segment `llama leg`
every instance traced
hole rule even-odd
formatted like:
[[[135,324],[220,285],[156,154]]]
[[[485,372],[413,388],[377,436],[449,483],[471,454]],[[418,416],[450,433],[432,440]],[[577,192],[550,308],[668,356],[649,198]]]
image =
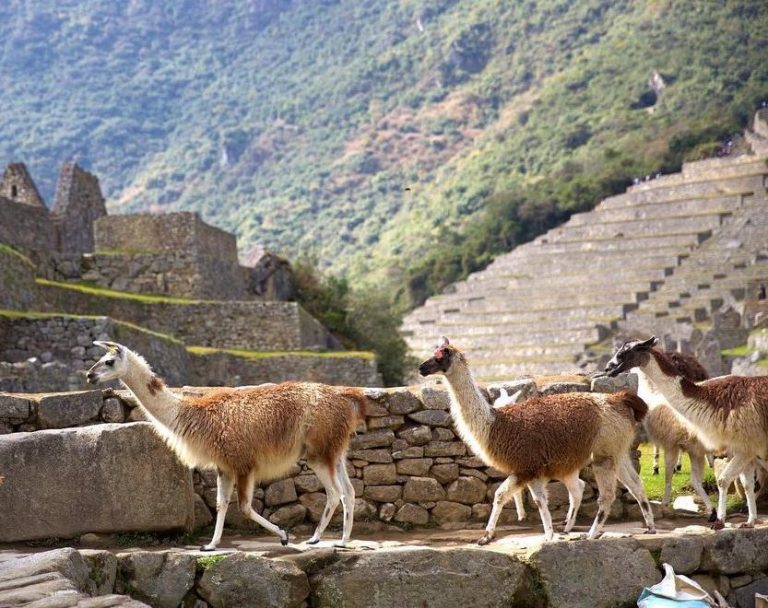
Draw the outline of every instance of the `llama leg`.
[[[750,528],[754,527],[756,520],[756,516],[757,510],[756,506],[755,483],[755,465],[751,464],[745,471],[741,473],[739,477],[744,488],[748,509],[748,521],[739,527]]]
[[[346,466],[346,458],[343,454],[336,465],[336,471],[341,487],[341,498],[344,514],[343,532],[341,543],[336,543],[344,546],[350,539],[353,525],[355,498],[355,493],[354,488],[349,478]]]
[[[524,503],[524,491],[525,490],[521,489],[514,493],[514,499],[517,515],[518,521],[524,521],[527,516]]]
[[[478,542],[479,546],[487,544],[494,538],[496,525],[502,509],[507,502],[512,498],[515,493],[523,489],[517,482],[515,475],[510,475],[498,488],[495,493],[491,515],[487,524],[485,533]]]
[[[668,506],[670,502],[673,474],[680,454],[680,450],[677,446],[670,448],[665,448],[665,488],[661,506]]]
[[[706,454],[706,461],[710,468],[714,470],[714,456],[711,452]]]
[[[234,484],[234,478],[222,471],[218,471],[217,484],[217,514],[214,533],[212,540],[208,544],[201,547],[201,551],[211,551],[215,550],[219,543],[222,536],[225,518]]]
[[[277,526],[259,514],[253,509],[252,504],[253,494],[255,482],[255,478],[253,474],[238,476],[238,497],[239,507],[243,515],[279,537],[282,545],[284,546],[288,544],[288,534]]]
[[[585,482],[580,479],[577,470],[570,475],[561,480],[568,492],[569,496],[569,508],[564,525],[564,532],[569,533],[575,524],[576,518],[582,499],[585,486]]]
[[[599,495],[597,500],[598,506],[598,510],[594,521],[587,535],[587,539],[593,539],[599,536],[610,512],[610,509],[615,499],[616,489],[616,478],[615,465],[611,457],[593,461],[593,472],[598,488]]]
[[[696,492],[703,502],[704,509],[710,513],[710,521],[714,521],[717,516],[716,511],[712,504],[711,500],[704,489],[702,481],[703,477],[703,471],[705,463],[705,455],[700,453],[695,453],[689,452],[691,464],[691,483]]]
[[[680,472],[682,469],[682,452],[678,451],[678,456],[676,460],[675,468],[675,472]]]
[[[750,465],[753,458],[743,453],[738,453],[733,455],[729,462],[721,472],[717,479],[718,491],[718,501],[717,518],[711,527],[714,529],[723,529],[725,524],[727,494],[730,486],[741,472],[743,472]]]
[[[549,541],[553,540],[554,534],[550,513],[548,507],[547,486],[548,480],[537,479],[528,484],[529,491],[530,491],[534,502],[537,506],[544,529],[544,540]]]
[[[620,481],[628,490],[638,504],[648,529],[646,533],[655,534],[656,532],[652,509],[645,493],[642,481],[632,465],[632,463],[627,454],[621,461],[617,469],[617,474]]]
[[[320,520],[314,533],[307,543],[312,544],[319,542],[320,538],[330,521],[340,501],[341,491],[340,485],[335,473],[335,468],[325,463],[315,462],[307,463],[313,470],[324,487],[326,494],[326,504]]]
[[[659,467],[660,449],[658,445],[654,443],[653,462],[653,475],[659,475]]]

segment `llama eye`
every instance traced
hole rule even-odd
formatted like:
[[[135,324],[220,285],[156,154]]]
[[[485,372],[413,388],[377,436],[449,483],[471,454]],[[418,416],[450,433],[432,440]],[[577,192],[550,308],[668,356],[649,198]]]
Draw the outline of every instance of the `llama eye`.
[[[115,363],[115,361],[113,360],[109,360],[105,362],[105,364],[106,366],[113,367]]]

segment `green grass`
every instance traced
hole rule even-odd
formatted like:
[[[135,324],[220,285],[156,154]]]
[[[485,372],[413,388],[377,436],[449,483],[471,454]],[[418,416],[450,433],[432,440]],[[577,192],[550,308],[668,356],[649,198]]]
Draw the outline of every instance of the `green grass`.
[[[220,349],[208,347],[194,346],[189,346],[186,350],[192,354],[204,356],[219,353],[225,353],[242,358],[254,360],[291,356],[302,357],[337,358],[361,358],[369,360],[373,359],[375,355],[368,351],[326,351],[322,352],[314,351],[258,351],[235,349]]]
[[[70,290],[98,297],[128,300],[150,304],[197,304],[211,301],[179,297],[143,294],[119,291],[87,284],[79,283],[68,283],[39,278],[35,281],[40,286],[57,288]]]
[[[721,355],[731,357],[744,357],[750,354],[751,350],[747,345],[743,345],[735,348],[721,350]]]
[[[197,564],[205,570],[226,559],[227,555],[223,554],[218,554],[216,555],[204,556],[197,558]]]
[[[0,253],[12,255],[18,258],[26,264],[34,268],[37,266],[34,263],[30,258],[23,254],[13,247],[4,243],[0,243]]]

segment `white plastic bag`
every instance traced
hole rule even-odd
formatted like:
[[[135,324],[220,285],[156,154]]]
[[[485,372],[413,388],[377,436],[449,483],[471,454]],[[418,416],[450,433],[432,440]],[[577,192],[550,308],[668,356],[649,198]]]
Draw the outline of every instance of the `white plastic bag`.
[[[665,574],[661,582],[649,588],[644,589],[638,601],[638,608],[710,608],[717,605],[708,593],[697,583],[688,577],[676,574],[669,564],[664,563],[663,567]]]

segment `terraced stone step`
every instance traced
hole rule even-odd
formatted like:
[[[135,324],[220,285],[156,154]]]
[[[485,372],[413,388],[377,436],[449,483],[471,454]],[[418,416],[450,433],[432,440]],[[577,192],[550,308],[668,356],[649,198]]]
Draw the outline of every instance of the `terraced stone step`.
[[[535,333],[527,332],[525,327],[519,326],[516,332],[495,333],[490,335],[477,335],[467,334],[441,326],[442,332],[463,348],[480,349],[492,349],[501,345],[520,346],[531,346],[541,344],[562,345],[572,346],[598,342],[604,335],[595,328],[588,330],[561,330],[555,333]],[[434,348],[438,336],[422,331],[416,336],[412,336],[409,343],[414,351],[425,352],[431,352]]]
[[[614,268],[627,267],[630,261],[633,268],[661,268],[677,266],[685,256],[676,253],[672,254],[660,255],[651,252],[646,256],[639,257],[636,251],[622,251],[616,250],[603,253],[595,251],[578,251],[568,255],[569,267],[573,268],[571,274],[579,272],[584,268],[594,269],[599,268],[609,269]],[[563,268],[562,260],[558,259],[550,254],[536,259],[527,256],[521,260],[503,260],[482,272],[472,275],[468,282],[479,282],[491,274],[494,278],[527,279],[555,274],[561,277]]]
[[[482,282],[476,281],[472,289],[467,287],[452,293],[438,295],[428,300],[430,306],[463,301],[471,302],[486,300],[494,298],[516,298],[518,292],[526,292],[525,298],[538,298],[542,295],[530,293],[531,282],[488,278],[490,279]],[[615,276],[609,272],[603,271],[605,281],[594,281],[593,285],[597,291],[619,293],[633,295],[637,293],[647,293],[650,289],[650,281],[656,281],[660,271],[654,269],[640,271],[638,275],[633,274],[627,277],[622,276],[621,269],[617,267]],[[558,287],[558,293],[562,299],[574,294],[584,293],[583,276],[581,283],[577,280],[580,275],[566,275]],[[553,276],[553,280],[559,280],[558,276]]]
[[[660,184],[656,187],[643,190],[635,190],[631,189],[626,192],[607,199],[602,203],[603,209],[622,207],[628,207],[640,204],[662,203],[672,200],[689,200],[716,196],[739,195],[746,195],[764,191],[763,177],[768,171],[764,169],[744,176],[713,180],[685,182],[665,185]]]
[[[608,222],[638,220],[658,220],[669,217],[675,217],[687,214],[712,213],[728,213],[742,205],[742,198],[738,196],[723,197],[717,196],[709,198],[681,199],[677,201],[665,201],[661,203],[649,203],[634,205],[630,207],[603,208],[601,204],[592,213],[578,214],[573,216],[570,221],[571,225],[583,225],[595,222]]]
[[[474,376],[488,382],[518,377],[530,374],[552,374],[575,373],[583,371],[575,364],[575,358],[559,359],[528,358],[510,361],[500,361],[493,363],[473,365]]]
[[[562,307],[566,300],[571,307],[619,305],[637,301],[635,294],[630,294],[623,292],[605,292],[599,289],[594,291],[584,290],[580,293],[576,292],[569,295],[566,299],[555,293],[548,294],[535,298],[521,294],[516,298],[512,295],[505,297],[499,297],[471,300],[456,300],[436,308],[444,315],[462,312],[478,313],[483,312],[505,312],[511,310],[548,310]]]
[[[677,232],[667,232],[663,227],[658,234],[626,235],[622,237],[612,236],[603,236],[581,237],[574,235],[562,236],[550,243],[544,236],[539,244],[547,249],[552,255],[587,248],[598,250],[633,250],[643,252],[652,250],[657,247],[676,246],[682,252],[688,252],[712,236],[712,230],[689,230]]]
[[[560,228],[554,229],[553,236],[559,240],[561,236],[568,240],[576,238],[613,238],[619,236],[630,235],[634,236],[643,235],[652,236],[663,230],[673,233],[678,232],[692,232],[714,230],[720,227],[731,214],[715,213],[702,213],[694,216],[682,217],[671,217],[656,221],[640,220],[609,222],[598,222],[594,224],[580,225],[572,225],[568,222]]]
[[[594,320],[599,323],[606,320],[624,316],[627,311],[636,309],[636,305],[623,304],[625,305],[588,306],[574,307],[561,305],[548,308],[501,312],[475,312],[470,309],[459,313],[444,314],[438,318],[446,322],[457,321],[474,322],[484,324],[492,323],[505,324],[511,322],[539,322],[544,321],[550,324],[556,321],[567,323],[573,320]],[[415,317],[417,320],[431,322],[438,320],[434,314],[429,314],[424,317],[419,316]]]

